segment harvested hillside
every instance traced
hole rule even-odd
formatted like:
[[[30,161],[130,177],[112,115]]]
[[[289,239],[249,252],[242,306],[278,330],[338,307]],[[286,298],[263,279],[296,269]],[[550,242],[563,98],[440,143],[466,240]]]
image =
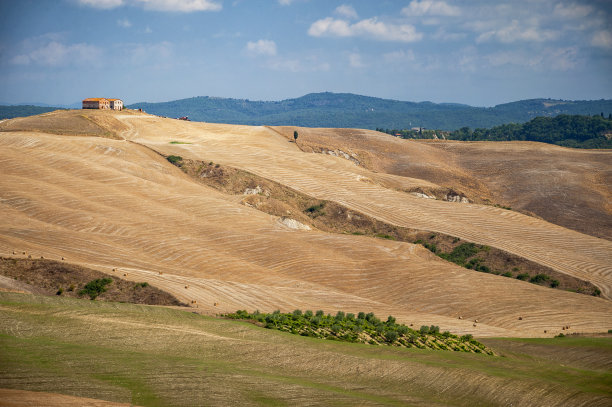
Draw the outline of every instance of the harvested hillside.
[[[199,312],[217,314],[241,309],[285,312],[297,309],[321,309],[326,312],[367,310],[379,315],[394,315],[400,323],[439,327],[459,335],[492,336],[550,336],[570,332],[606,332],[612,324],[610,296],[610,243],[510,211],[489,206],[420,198],[382,185],[379,180],[430,186],[430,182],[373,172],[340,157],[300,152],[294,143],[267,128],[186,122],[130,112],[96,112],[91,116],[122,122],[125,129],[118,133],[127,141],[98,137],[63,136],[31,132],[0,132],[0,195],[5,222],[0,223],[0,249],[4,254],[17,249],[50,259],[64,256],[77,264],[101,270],[116,268],[132,282],[147,282],[176,296],[181,301],[197,305]],[[601,289],[603,299],[582,295],[470,270],[443,260],[421,246],[389,239],[292,228],[275,217],[241,203],[245,197],[227,194],[193,180],[159,154],[180,156],[187,159],[237,168],[275,182],[321,201],[333,202],[392,226],[442,233],[469,242],[503,250],[592,283]]]
[[[243,196],[242,203],[266,213],[286,219],[295,220],[300,224],[328,232],[367,236],[398,241],[420,244],[444,259],[474,270],[531,282],[553,288],[596,296],[600,295],[600,290],[591,283],[559,272],[551,268],[498,249],[462,241],[457,237],[391,225],[347,208],[335,202],[316,199],[278,183],[242,170],[212,162],[184,159],[179,156],[167,156],[168,160],[194,179],[199,182],[228,194]],[[465,247],[471,247],[470,255],[455,255],[456,252]]]
[[[84,301],[66,298],[0,293],[0,348],[0,387],[56,393],[140,405],[228,405],[228,400],[237,405],[441,405],[472,406],[476,405],[609,406],[611,402],[609,366],[612,360],[610,338],[551,338],[528,342],[524,340],[486,340],[500,357],[464,352],[450,352],[325,341],[256,327],[249,323],[204,317],[177,310],[139,305]]]
[[[117,132],[127,128],[119,122],[112,116],[96,110],[84,114],[82,110],[61,110],[28,117],[18,118],[0,123],[0,132],[40,132],[53,134],[79,136],[92,136],[119,139]]]
[[[57,261],[42,259],[12,258],[0,257],[0,275],[16,280],[34,288],[36,293],[41,294],[77,298],[88,298],[92,291],[88,289],[92,282],[108,279],[110,280],[99,294],[94,297],[100,300],[107,301],[127,302],[137,304],[181,306],[185,305],[173,296],[146,283],[136,283],[125,280],[113,275],[106,274],[98,271],[75,265]]]
[[[612,183],[611,151],[578,150],[531,142],[474,142],[402,140],[385,134],[365,130],[347,129],[316,129],[298,128],[299,136],[297,145],[306,152],[320,152],[326,154],[337,151],[350,155],[354,154],[361,166],[378,172],[426,180],[438,187],[410,188],[406,192],[418,192],[430,197],[445,200],[448,195],[464,197],[475,203],[505,207],[528,214],[533,214],[552,223],[584,233],[612,240],[612,193],[609,188]],[[277,131],[290,141],[293,137],[294,127],[275,127]]]

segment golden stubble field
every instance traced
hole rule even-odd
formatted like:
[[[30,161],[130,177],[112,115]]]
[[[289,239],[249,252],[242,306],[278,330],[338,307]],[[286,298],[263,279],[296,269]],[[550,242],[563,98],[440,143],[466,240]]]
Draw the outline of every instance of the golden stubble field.
[[[264,311],[301,309],[371,311],[379,315],[395,315],[400,321],[417,326],[434,324],[457,333],[471,333],[477,336],[548,336],[562,332],[603,332],[612,327],[611,283],[612,243],[535,218],[491,206],[419,198],[397,189],[432,188],[432,181],[369,170],[341,157],[305,152],[277,131],[269,128],[184,122],[131,112],[71,111],[0,123],[0,200],[0,254],[60,258],[136,281],[145,281],[166,290],[205,313],[229,312],[241,308]],[[319,199],[327,199],[393,225],[445,233],[465,240],[496,247],[598,285],[604,299],[551,289],[519,281],[468,270],[443,261],[420,246],[368,237],[290,229],[277,218],[240,204],[244,196],[226,195],[197,183],[167,161],[161,154],[170,154],[240,168]],[[453,170],[452,162],[445,165],[448,172]],[[44,131],[52,123],[53,134]]]

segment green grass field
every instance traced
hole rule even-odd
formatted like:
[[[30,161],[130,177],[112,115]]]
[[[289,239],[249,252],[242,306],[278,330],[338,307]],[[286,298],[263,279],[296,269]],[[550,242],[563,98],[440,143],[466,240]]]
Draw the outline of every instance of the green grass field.
[[[496,339],[482,340],[500,356],[347,343],[304,337],[258,327],[246,322],[210,318],[183,311],[159,307],[8,293],[0,293],[0,387],[59,393],[148,406],[239,405],[461,405],[561,405],[612,406],[612,338]]]

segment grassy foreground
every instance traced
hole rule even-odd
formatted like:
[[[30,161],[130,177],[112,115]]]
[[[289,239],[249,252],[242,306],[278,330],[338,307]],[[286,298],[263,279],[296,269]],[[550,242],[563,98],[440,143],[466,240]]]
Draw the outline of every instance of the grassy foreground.
[[[504,339],[484,340],[499,356],[460,352],[449,352],[327,341],[261,328],[245,322],[210,318],[183,311],[159,307],[7,293],[0,293],[0,387],[53,392],[148,406],[213,405],[575,405],[612,405],[612,338],[564,338],[529,340]]]

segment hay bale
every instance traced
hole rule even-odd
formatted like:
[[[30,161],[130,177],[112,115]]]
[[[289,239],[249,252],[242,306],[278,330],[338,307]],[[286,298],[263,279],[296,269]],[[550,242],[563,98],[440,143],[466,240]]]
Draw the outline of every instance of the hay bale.
[[[128,273],[124,273],[123,276],[127,277],[128,275]]]
[[[461,316],[459,316],[458,319],[461,320],[464,318]]]
[[[524,317],[520,316],[519,315],[518,320],[523,320],[523,318]]]
[[[62,256],[61,259],[62,261],[65,260],[65,257]]]
[[[185,289],[188,289],[189,287],[189,285],[185,285]]]
[[[477,319],[476,318],[474,322],[477,323],[480,321]]]

